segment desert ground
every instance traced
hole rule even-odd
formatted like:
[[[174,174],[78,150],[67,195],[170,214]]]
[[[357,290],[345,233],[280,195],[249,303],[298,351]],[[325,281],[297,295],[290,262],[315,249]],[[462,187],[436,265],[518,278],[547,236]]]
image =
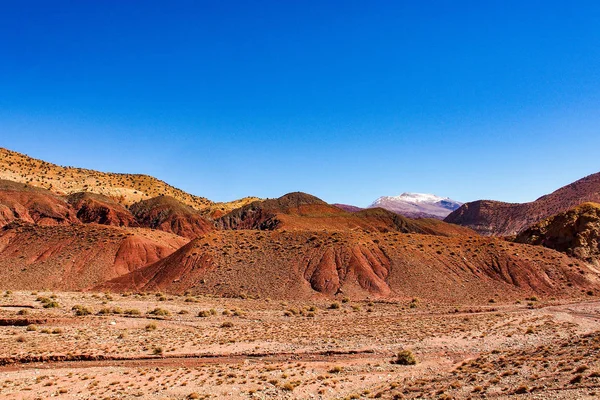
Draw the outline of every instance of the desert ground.
[[[179,399],[238,398],[242,399],[475,398],[588,399],[600,397],[600,300],[593,296],[575,301],[526,298],[509,303],[492,303],[481,305],[438,305],[421,299],[312,301],[295,302],[264,299],[223,298],[187,295],[175,296],[158,293],[130,293],[118,294],[79,292],[3,291],[0,296],[0,397],[14,399]],[[397,357],[401,351],[408,351],[407,356]],[[417,363],[410,366],[412,355]]]

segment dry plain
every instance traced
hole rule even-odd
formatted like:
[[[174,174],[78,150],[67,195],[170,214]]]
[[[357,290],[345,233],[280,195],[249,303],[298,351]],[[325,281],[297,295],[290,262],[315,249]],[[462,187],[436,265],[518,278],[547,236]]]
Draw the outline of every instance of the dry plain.
[[[0,297],[0,397],[15,399],[134,399],[239,398],[243,399],[460,398],[482,398],[591,399],[600,395],[600,301],[592,296],[574,301],[526,299],[510,302],[479,305],[437,305],[421,299],[373,300],[352,301],[347,299],[286,302],[264,298],[223,298],[199,296],[174,296],[160,293],[18,292],[5,291]],[[416,357],[416,365],[395,364],[396,354],[407,349]]]

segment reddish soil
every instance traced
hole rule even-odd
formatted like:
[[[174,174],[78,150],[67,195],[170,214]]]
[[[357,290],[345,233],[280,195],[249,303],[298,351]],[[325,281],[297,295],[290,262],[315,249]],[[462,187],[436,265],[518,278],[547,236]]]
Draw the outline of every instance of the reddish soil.
[[[93,224],[52,227],[12,222],[0,231],[0,279],[4,287],[15,289],[34,289],[53,288],[61,290],[78,290],[93,286],[159,260],[172,253],[187,241],[183,238],[160,232],[144,231],[139,229],[110,227]]]
[[[423,301],[342,301],[333,309],[330,301],[270,301],[266,299],[227,299],[188,295],[184,297],[144,293],[116,295],[93,293],[8,292],[0,294],[0,318],[8,320],[30,320],[37,324],[0,326],[0,397],[9,399],[86,398],[153,399],[326,399],[418,398],[435,399],[597,399],[600,385],[600,301],[587,295],[588,301],[569,302],[529,300],[473,307],[456,304],[445,306]],[[397,364],[397,353],[408,350],[416,365]],[[23,310],[1,307],[29,303],[35,308]],[[57,308],[42,308],[43,299],[53,299]]]
[[[286,299],[295,298],[310,298],[335,295],[353,298],[377,297],[434,299],[440,302],[481,302],[511,299],[534,294],[541,297],[577,296],[583,291],[600,289],[599,274],[581,262],[554,251],[540,247],[510,243],[502,240],[473,237],[441,237],[437,236],[393,233],[371,233],[284,231],[221,231],[208,234],[191,242],[165,259],[99,286],[97,290],[136,291],[159,290],[174,293],[192,292],[225,296],[256,296]]]
[[[130,208],[140,226],[161,230],[192,239],[214,230],[213,224],[192,208],[181,203],[169,196],[161,196],[134,204]]]
[[[74,211],[64,199],[59,197],[44,189],[36,188],[26,185],[10,181],[0,180],[0,227],[16,220],[44,225],[66,225],[80,223],[77,219]]]
[[[139,226],[130,211],[120,204],[105,196],[87,192],[73,194],[68,196],[67,200],[76,211],[77,218],[84,223],[96,223],[104,225],[121,226]]]

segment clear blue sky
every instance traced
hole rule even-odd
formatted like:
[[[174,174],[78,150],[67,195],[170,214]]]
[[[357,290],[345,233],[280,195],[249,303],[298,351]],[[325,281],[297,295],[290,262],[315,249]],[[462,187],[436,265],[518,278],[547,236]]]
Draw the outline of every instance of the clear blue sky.
[[[380,195],[394,195],[406,191],[433,193],[464,201],[487,198],[509,201],[528,201],[600,169],[600,1],[341,1],[45,1],[0,1],[0,145],[47,161],[108,171],[151,174],[192,193],[220,201],[248,196],[275,197],[291,191],[306,191],[329,201],[365,206]]]

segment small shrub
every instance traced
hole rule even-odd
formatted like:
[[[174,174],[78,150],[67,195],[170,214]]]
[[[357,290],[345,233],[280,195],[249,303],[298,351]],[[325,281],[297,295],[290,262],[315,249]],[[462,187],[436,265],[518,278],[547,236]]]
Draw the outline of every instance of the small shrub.
[[[169,316],[170,314],[170,312],[168,310],[160,308],[156,308],[148,312],[148,314],[159,316]]]
[[[26,331],[37,331],[37,326],[35,325],[29,325],[26,327]]]
[[[334,374],[341,373],[343,369],[343,368],[339,366],[335,366],[328,371],[328,372]]]
[[[227,322],[223,322],[220,326],[222,328],[229,328],[233,327],[233,323],[228,321]]]
[[[153,331],[157,329],[157,325],[154,323],[150,323],[146,325],[145,328],[146,331]]]
[[[44,308],[58,308],[59,306],[58,302],[54,301],[53,298],[43,297],[39,297],[35,300],[37,301],[41,303],[42,303]]]
[[[332,309],[338,309],[340,308],[340,304],[336,302],[333,303],[327,308]]]
[[[153,353],[155,355],[162,355],[164,351],[162,347],[158,346],[156,346],[155,348],[154,346]]]
[[[417,361],[413,354],[410,350],[402,350],[397,354],[396,358],[393,362],[394,364],[403,365],[413,365],[417,364]]]
[[[77,304],[72,307],[72,311],[74,311],[75,315],[78,316],[83,316],[92,314],[92,310],[88,307],[81,305]]]
[[[124,314],[129,315],[141,315],[141,311],[137,309],[126,309],[124,312]]]

